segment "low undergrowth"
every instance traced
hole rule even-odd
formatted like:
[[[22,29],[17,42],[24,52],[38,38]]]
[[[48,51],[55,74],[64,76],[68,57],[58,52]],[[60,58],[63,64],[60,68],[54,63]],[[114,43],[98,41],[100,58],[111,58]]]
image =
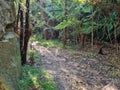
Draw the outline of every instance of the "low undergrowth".
[[[42,39],[42,36],[40,35],[35,35],[29,40],[32,42],[38,41],[38,44],[43,46],[46,47],[58,47],[62,48],[62,43],[61,43],[57,40],[48,40]]]
[[[56,39],[51,40],[53,39],[46,40],[42,38],[42,35],[38,34],[40,35],[33,35],[35,36],[31,37],[30,42],[36,42],[37,40],[38,44],[39,45],[50,48],[57,48],[66,49],[70,51],[71,52],[75,52],[77,50],[75,48],[70,46],[71,45],[66,45],[66,47],[63,46],[62,42]]]
[[[58,90],[57,87],[56,83],[54,81],[52,76],[44,70],[40,70],[42,69],[36,67],[33,65],[29,66],[31,65],[26,65],[22,67],[22,76],[20,80],[18,82],[19,90]],[[28,52],[28,56],[29,58],[32,54],[33,55],[34,61],[34,63],[40,63],[40,58],[38,54],[35,50],[29,50]]]
[[[52,76],[50,75],[46,72],[42,70],[35,68],[37,67],[27,65],[23,67],[22,68],[22,77],[20,81],[19,79],[19,90],[58,90],[56,85],[54,81],[53,80]]]

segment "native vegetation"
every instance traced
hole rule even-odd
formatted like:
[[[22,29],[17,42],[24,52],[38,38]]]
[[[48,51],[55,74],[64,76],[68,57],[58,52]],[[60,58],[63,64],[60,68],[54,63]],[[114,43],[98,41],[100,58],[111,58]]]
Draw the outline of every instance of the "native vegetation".
[[[32,65],[35,63],[34,58],[34,52],[27,57],[28,44],[29,40],[32,42],[38,41],[38,44],[43,46],[46,47],[56,47],[73,50],[76,51],[81,51],[81,50],[85,51],[89,51],[91,56],[96,56],[97,54],[102,55],[108,55],[108,59],[110,59],[109,63],[111,63],[116,67],[120,69],[120,63],[119,59],[120,49],[120,0],[16,0],[16,7],[17,15],[15,28],[15,32],[19,35],[20,39],[20,48],[22,65],[24,65],[28,64]],[[26,74],[25,73],[25,78],[28,74],[30,76],[35,71],[38,77],[41,72],[36,72],[37,71],[37,70],[32,67],[31,68],[28,66],[23,67],[23,73],[24,71],[25,70],[31,72]],[[44,83],[38,82],[36,81],[35,83],[40,83],[38,84],[44,87]],[[29,80],[30,83],[31,81],[32,77],[29,77],[24,79],[26,80],[30,79]],[[21,82],[22,81],[21,79],[20,85],[24,85],[24,82],[28,82],[28,81]],[[30,63],[26,61],[29,57]],[[51,81],[50,84],[48,82],[47,86],[51,85]],[[46,90],[52,90],[54,89],[43,89]],[[34,84],[34,83],[33,81],[30,86]],[[56,88],[53,83],[53,86],[56,90]],[[28,85],[29,83],[25,84]],[[27,88],[26,85],[25,88]],[[29,38],[32,37],[31,39]],[[33,51],[33,46],[32,49]],[[46,88],[46,83],[45,86]]]

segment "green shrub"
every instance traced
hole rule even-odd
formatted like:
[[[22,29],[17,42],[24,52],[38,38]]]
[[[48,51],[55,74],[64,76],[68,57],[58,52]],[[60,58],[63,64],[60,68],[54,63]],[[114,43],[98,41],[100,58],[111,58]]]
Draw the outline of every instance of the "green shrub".
[[[31,90],[35,89],[40,90],[58,90],[57,87],[57,86],[53,80],[52,76],[51,76],[46,72],[42,70],[35,68],[37,67],[27,65],[23,67],[22,70],[22,78],[18,81],[19,89],[20,90]]]
[[[40,34],[36,34],[38,35],[34,35],[30,40],[32,42],[38,41],[39,45],[41,45],[45,47],[61,47],[61,49],[63,45],[62,44],[62,43],[57,40],[48,40],[42,39],[42,35]]]

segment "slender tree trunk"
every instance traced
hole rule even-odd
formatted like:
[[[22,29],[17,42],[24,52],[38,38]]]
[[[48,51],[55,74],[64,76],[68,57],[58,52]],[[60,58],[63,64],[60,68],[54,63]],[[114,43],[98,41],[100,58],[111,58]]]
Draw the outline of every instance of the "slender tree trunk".
[[[23,18],[24,20],[23,16],[23,12],[20,4],[20,50],[21,56],[22,66],[24,63],[23,53],[24,51],[23,52],[24,41],[23,43],[24,39],[24,28],[23,30],[24,27]],[[21,4],[23,2],[20,0]]]
[[[23,56],[23,64],[22,62],[23,65],[26,64],[27,60],[27,50],[29,38],[29,34],[28,36],[29,32],[29,6],[30,0],[26,0],[26,10],[27,8],[25,15],[25,30],[24,43],[24,50],[22,58]]]
[[[93,9],[92,12],[92,27],[91,40],[91,45],[93,49],[94,36],[94,29],[93,20],[94,22],[93,13]]]
[[[115,45],[117,53],[118,53],[118,47],[117,36],[117,32],[116,27],[115,25],[114,33]]]
[[[62,40],[63,42],[63,47],[65,47],[67,42],[67,28],[66,26],[63,30],[63,35],[64,35]],[[64,7],[64,14],[66,21],[67,19],[67,1],[65,0]]]

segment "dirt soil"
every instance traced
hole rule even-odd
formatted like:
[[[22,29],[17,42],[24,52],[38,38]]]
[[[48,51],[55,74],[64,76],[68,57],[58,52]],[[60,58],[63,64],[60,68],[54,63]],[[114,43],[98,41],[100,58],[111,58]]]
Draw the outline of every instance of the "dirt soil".
[[[41,63],[40,65],[36,63],[35,65],[36,67],[44,69],[52,75],[53,75],[54,79],[58,86],[59,90],[120,90],[120,75],[117,76],[114,71],[119,71],[119,69],[114,67],[111,65],[107,63],[99,57],[103,57],[100,55],[93,55],[86,52],[81,51],[71,52],[67,50],[65,50],[58,48],[48,48],[41,46],[40,46],[35,43],[34,43],[32,44],[34,49],[37,50],[41,57],[40,63],[41,61],[42,65]],[[104,89],[102,88],[107,86],[105,85],[112,87],[112,85],[114,89]],[[118,89],[115,88],[117,87]]]

